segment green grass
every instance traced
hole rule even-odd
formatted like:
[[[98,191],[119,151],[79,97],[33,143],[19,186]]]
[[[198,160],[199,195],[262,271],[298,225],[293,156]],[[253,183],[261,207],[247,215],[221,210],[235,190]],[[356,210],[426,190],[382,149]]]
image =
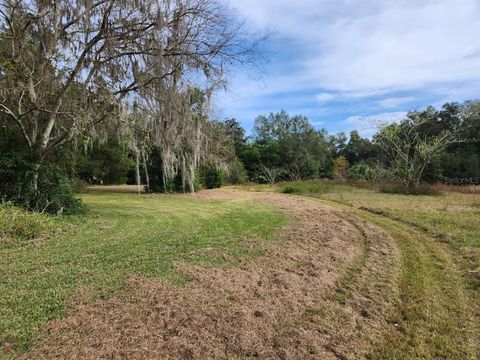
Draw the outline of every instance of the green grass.
[[[335,190],[335,186],[333,184],[318,182],[310,181],[312,182],[294,182],[283,184],[281,183],[276,186],[280,186],[280,192],[288,194],[320,194],[327,193],[331,192]]]
[[[362,189],[351,189],[350,191],[334,192],[318,195],[322,199],[339,203],[397,221],[416,229],[434,238],[439,242],[445,244],[452,253],[461,271],[471,287],[476,291],[480,291],[480,242],[480,212],[476,205],[480,198],[479,194],[446,193],[440,196],[423,196],[384,194]]]
[[[474,327],[476,319],[473,315],[476,306],[474,295],[469,293],[463,278],[446,246],[418,230],[393,220],[360,210],[352,210],[359,216],[386,229],[396,240],[400,250],[399,287],[399,297],[395,302],[395,310],[388,314],[388,321],[392,326],[384,335],[383,340],[373,346],[372,359],[435,359],[439,358],[458,359],[476,359],[475,340],[479,329]]]
[[[151,196],[123,193],[108,193],[119,189],[107,189],[102,187],[82,196],[91,210],[88,215],[55,219],[42,215],[26,213],[14,208],[0,208],[0,235],[10,240],[0,242],[0,345],[10,344],[19,354],[46,335],[42,328],[48,321],[62,317],[77,294],[87,288],[94,299],[116,295],[121,297],[126,278],[133,276],[160,278],[181,286],[189,281],[174,269],[177,262],[215,266],[232,266],[240,258],[255,258],[262,255],[261,251],[253,249],[242,239],[253,238],[273,241],[277,229],[285,224],[285,218],[269,206],[241,199],[220,201],[197,200],[183,196]],[[395,240],[401,255],[393,277],[398,280],[398,293],[392,294],[396,308],[387,315],[389,326],[379,341],[372,344],[371,357],[377,359],[477,359],[480,335],[480,194],[447,193],[437,196],[387,194],[352,186],[318,182],[298,182],[246,187],[253,191],[273,191],[310,196],[330,205],[344,209],[385,229]],[[349,284],[356,282],[356,274],[363,265],[364,255],[347,272],[336,296],[341,304],[348,297]],[[321,309],[306,309],[306,317],[322,316]],[[230,303],[226,301],[217,306],[229,308]]]
[[[434,196],[388,194],[347,185],[337,185],[307,182],[289,184],[278,184],[271,186],[256,186],[249,189],[256,191],[272,191],[292,193],[313,197],[334,206],[342,208],[382,227],[394,237],[400,250],[399,293],[395,311],[388,315],[392,328],[384,334],[384,340],[374,345],[372,357],[378,359],[428,359],[437,358],[460,359],[476,359],[480,350],[480,215],[479,207],[480,195],[448,192]],[[317,186],[318,192],[312,191]]]
[[[0,245],[0,344],[11,346],[18,352],[26,351],[35,340],[41,340],[42,328],[48,321],[61,317],[65,312],[74,295],[83,288],[98,289],[96,296],[110,296],[122,289],[125,279],[131,276],[140,276],[160,278],[179,284],[187,281],[173,268],[176,262],[200,263],[227,267],[239,257],[256,257],[261,255],[260,251],[253,250],[241,242],[246,238],[272,239],[276,229],[285,224],[285,218],[269,206],[243,201],[208,201],[179,196],[149,196],[130,194],[95,193],[81,196],[90,209],[89,215],[50,220],[59,229],[50,237],[29,242],[23,242],[14,246]]]

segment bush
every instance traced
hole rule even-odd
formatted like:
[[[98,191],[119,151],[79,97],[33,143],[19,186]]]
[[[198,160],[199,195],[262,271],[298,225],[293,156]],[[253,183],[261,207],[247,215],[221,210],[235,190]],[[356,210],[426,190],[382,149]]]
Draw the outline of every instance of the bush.
[[[59,166],[47,163],[38,165],[39,159],[34,149],[29,149],[22,146],[21,139],[13,133],[5,135],[1,132],[0,137],[0,177],[0,197],[3,202],[8,201],[17,206],[40,212],[73,214],[86,211],[86,207],[74,196],[75,188],[73,183]],[[38,171],[37,192],[34,188],[34,175]]]
[[[62,170],[58,166],[49,164],[42,166],[39,173],[38,186],[39,192],[35,197],[32,193],[33,197],[30,204],[30,208],[37,211],[60,214],[71,214],[86,213],[86,207],[81,201],[81,200],[75,197],[75,182],[68,178]]]
[[[203,167],[201,173],[202,182],[205,188],[210,189],[219,188],[224,185],[224,172],[215,165],[208,165]]]
[[[86,181],[79,179],[74,179],[73,181],[75,194],[76,193],[79,194],[86,193],[88,189],[88,184]]]
[[[231,184],[244,184],[247,180],[247,173],[243,164],[243,163],[238,160],[236,160],[230,164],[228,169],[228,173],[227,182]]]
[[[351,167],[348,171],[348,178],[352,180],[360,180],[373,181],[376,177],[377,173],[376,169],[371,167],[366,164],[360,163]]]
[[[0,205],[0,243],[12,240],[29,240],[40,237],[54,230],[54,226],[52,219],[45,214],[33,213],[17,208],[10,204]]]

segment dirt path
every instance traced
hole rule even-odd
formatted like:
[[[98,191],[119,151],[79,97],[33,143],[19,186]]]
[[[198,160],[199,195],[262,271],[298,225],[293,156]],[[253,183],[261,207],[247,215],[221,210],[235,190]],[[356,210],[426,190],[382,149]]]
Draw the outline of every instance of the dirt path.
[[[271,243],[251,242],[251,246],[260,247],[266,254],[257,260],[246,260],[233,268],[206,268],[178,263],[178,267],[193,281],[186,287],[173,287],[156,280],[137,278],[129,279],[127,293],[124,297],[92,303],[86,301],[77,303],[66,317],[49,325],[49,339],[24,357],[30,359],[62,358],[67,359],[241,359],[249,358],[270,359],[357,359],[366,357],[374,343],[380,338],[386,327],[392,327],[385,318],[397,294],[395,270],[398,256],[394,241],[380,229],[343,211],[335,210],[316,201],[293,196],[269,193],[250,193],[231,190],[215,190],[192,195],[198,198],[232,200],[243,198],[275,204],[292,219],[291,224],[281,231],[278,241]]]

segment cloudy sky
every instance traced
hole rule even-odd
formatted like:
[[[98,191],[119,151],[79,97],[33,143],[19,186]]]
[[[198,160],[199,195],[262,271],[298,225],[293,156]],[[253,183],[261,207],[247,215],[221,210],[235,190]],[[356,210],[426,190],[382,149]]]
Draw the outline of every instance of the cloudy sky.
[[[460,101],[480,97],[480,0],[224,0],[230,2],[245,20],[248,31],[272,34],[266,45],[269,61],[262,72],[238,73],[233,76],[228,92],[218,94],[214,102],[216,117],[236,117],[246,129],[251,129],[255,116],[284,109],[293,114],[302,114],[308,116],[316,128],[326,128],[329,132],[348,131],[354,128],[360,129],[366,137],[372,133],[372,120],[393,120],[402,118],[408,109],[419,109],[431,104],[437,106],[448,101]]]

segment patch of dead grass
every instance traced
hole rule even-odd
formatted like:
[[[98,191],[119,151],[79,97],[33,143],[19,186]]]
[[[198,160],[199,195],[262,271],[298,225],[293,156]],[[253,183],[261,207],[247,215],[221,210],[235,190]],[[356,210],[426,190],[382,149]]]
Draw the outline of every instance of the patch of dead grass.
[[[48,324],[49,339],[25,355],[24,359],[239,359],[251,358],[272,359],[356,359],[366,357],[372,344],[388,324],[384,317],[396,296],[396,278],[393,272],[398,255],[393,240],[386,234],[370,224],[342,211],[334,210],[317,202],[301,198],[264,193],[255,195],[255,201],[273,202],[293,218],[291,225],[283,230],[279,240],[260,246],[265,255],[257,259],[246,259],[237,263],[235,267],[204,267],[196,265],[176,264],[190,281],[183,287],[175,287],[159,280],[133,277],[128,280],[124,296],[91,302],[91,297],[81,297],[73,306],[67,317]],[[233,190],[203,193],[209,199],[229,199],[245,195]],[[343,292],[341,301],[334,295]]]

